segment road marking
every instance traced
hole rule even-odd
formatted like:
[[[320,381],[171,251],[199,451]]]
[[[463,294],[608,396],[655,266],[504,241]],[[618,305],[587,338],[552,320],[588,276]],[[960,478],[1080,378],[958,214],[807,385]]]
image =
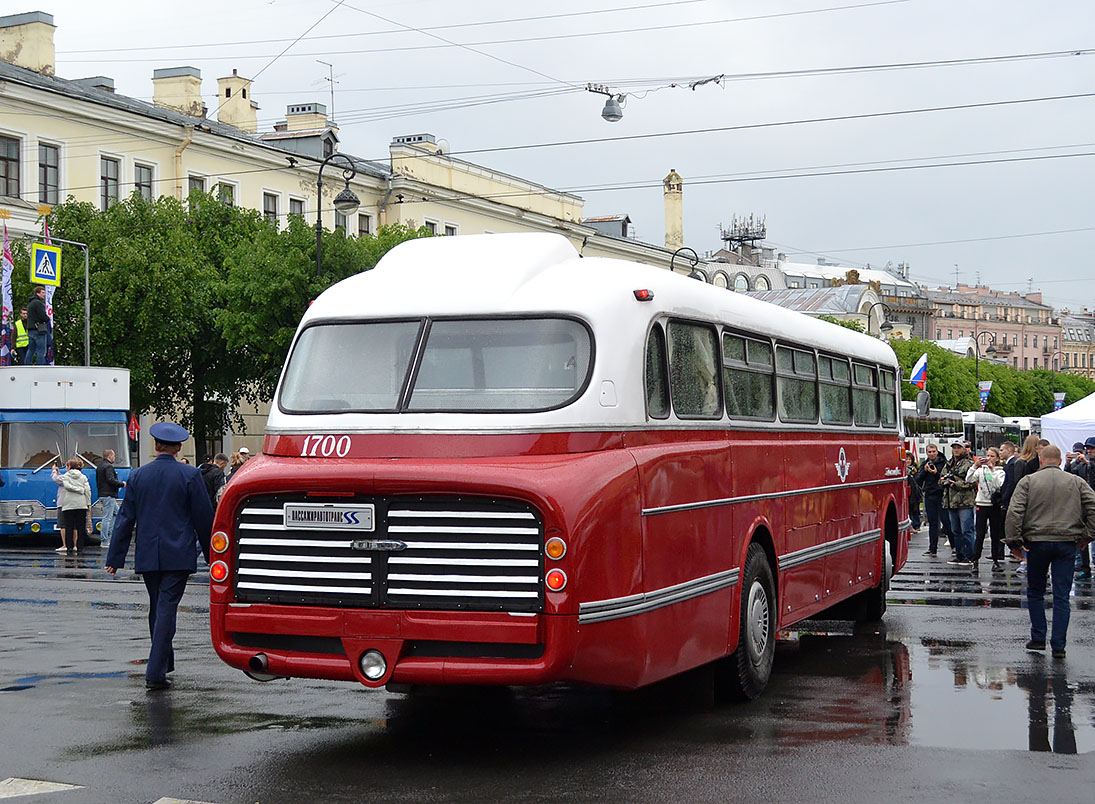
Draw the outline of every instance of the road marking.
[[[10,777],[0,781],[0,799],[82,789],[81,786],[28,779]]]
[[[186,800],[174,798],[163,797],[152,804],[212,804],[209,802],[204,802],[193,800]]]

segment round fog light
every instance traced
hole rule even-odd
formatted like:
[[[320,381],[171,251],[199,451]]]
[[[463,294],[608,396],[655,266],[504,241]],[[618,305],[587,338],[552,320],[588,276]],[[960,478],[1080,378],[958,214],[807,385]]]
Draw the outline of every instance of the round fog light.
[[[359,662],[360,667],[364,676],[371,681],[377,681],[385,675],[387,668],[386,660],[382,653],[372,648],[361,655]]]
[[[228,576],[228,568],[225,562],[221,561],[215,561],[210,566],[209,572],[210,576],[214,581],[223,582]]]
[[[552,569],[545,575],[545,583],[550,591],[558,592],[565,588],[567,581],[567,576],[562,570],[556,569]]]
[[[30,528],[32,532],[37,533],[41,531],[41,525],[36,522],[31,524]]]

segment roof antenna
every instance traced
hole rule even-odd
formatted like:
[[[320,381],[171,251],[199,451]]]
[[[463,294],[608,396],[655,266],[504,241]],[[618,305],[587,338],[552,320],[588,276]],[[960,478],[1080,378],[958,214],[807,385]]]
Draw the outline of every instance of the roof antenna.
[[[333,73],[333,64],[320,60],[316,60],[316,62],[329,67],[329,76],[324,80],[328,80],[330,84],[330,92],[331,96],[330,111],[328,118],[329,123],[335,121],[335,86],[336,82]]]

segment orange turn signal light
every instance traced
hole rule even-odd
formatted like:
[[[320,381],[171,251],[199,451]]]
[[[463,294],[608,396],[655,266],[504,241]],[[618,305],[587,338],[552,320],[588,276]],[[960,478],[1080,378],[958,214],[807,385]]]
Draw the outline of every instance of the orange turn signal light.
[[[557,592],[565,588],[567,581],[567,576],[561,569],[552,569],[545,575],[545,583],[549,590]]]
[[[558,560],[565,556],[567,549],[566,543],[560,537],[551,537],[545,544],[545,552],[548,557],[554,560]]]
[[[228,548],[228,539],[227,534],[222,531],[218,531],[211,536],[211,546],[214,552],[222,553]]]
[[[215,581],[222,582],[228,578],[228,568],[226,563],[222,561],[214,561],[210,567],[210,577]]]

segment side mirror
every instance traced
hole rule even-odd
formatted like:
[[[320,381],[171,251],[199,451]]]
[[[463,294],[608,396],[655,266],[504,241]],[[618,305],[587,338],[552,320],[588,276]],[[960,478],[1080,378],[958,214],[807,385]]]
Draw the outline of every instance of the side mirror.
[[[916,410],[918,416],[926,416],[930,413],[931,402],[930,393],[924,389],[918,392],[916,399]]]

